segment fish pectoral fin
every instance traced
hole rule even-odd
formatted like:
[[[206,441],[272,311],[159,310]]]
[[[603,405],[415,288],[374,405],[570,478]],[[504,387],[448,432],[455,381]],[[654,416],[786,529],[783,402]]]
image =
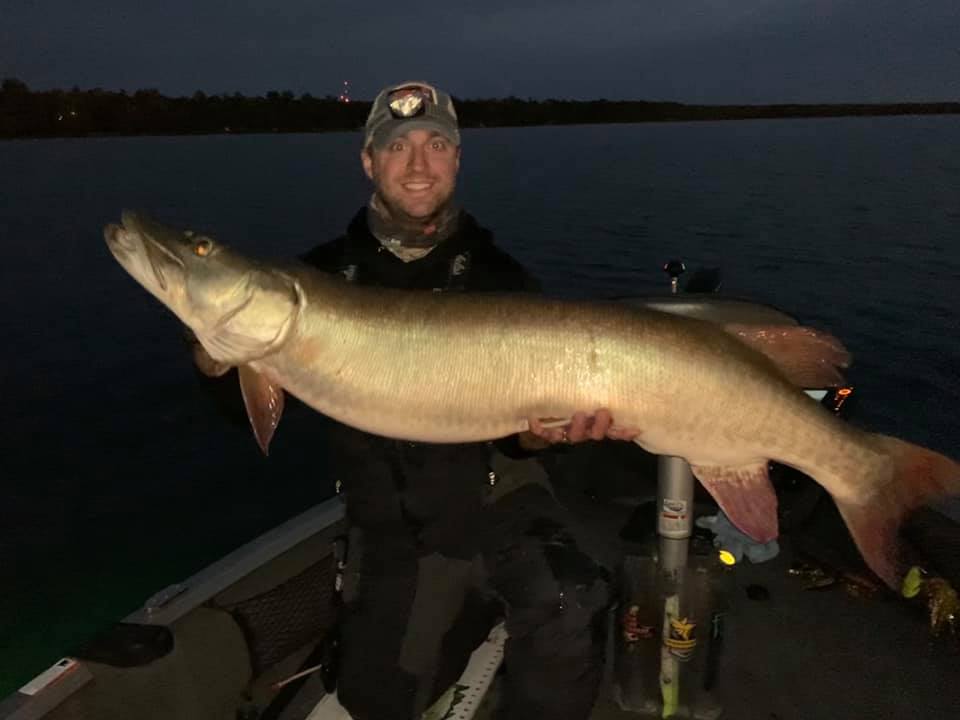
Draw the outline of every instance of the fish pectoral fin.
[[[691,465],[692,472],[717,502],[724,513],[737,528],[757,542],[766,543],[778,537],[777,496],[769,480],[768,463],[764,462],[740,466],[715,466]]]
[[[802,388],[811,389],[842,385],[846,381],[840,369],[849,367],[851,360],[850,354],[839,340],[828,333],[805,326],[781,325],[754,325],[730,323],[723,326],[724,330],[769,358],[792,384]]]
[[[267,455],[270,442],[282,416],[284,405],[284,393],[282,387],[273,383],[270,379],[247,365],[242,365],[238,369],[242,394],[249,419],[256,439],[263,452]]]

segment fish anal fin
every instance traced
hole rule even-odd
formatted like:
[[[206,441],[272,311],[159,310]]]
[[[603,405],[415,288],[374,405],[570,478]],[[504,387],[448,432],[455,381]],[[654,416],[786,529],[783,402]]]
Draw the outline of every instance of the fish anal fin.
[[[764,543],[776,539],[778,535],[777,498],[769,479],[768,462],[739,466],[715,466],[691,465],[692,473],[705,487],[729,519],[737,528],[757,542]]]
[[[238,369],[242,395],[254,435],[262,451],[267,455],[270,442],[282,416],[284,405],[284,395],[283,388],[275,384],[267,377],[247,365],[242,365]]]
[[[766,356],[774,363],[790,382],[799,387],[811,389],[842,385],[846,380],[839,369],[849,367],[851,360],[850,354],[839,340],[830,334],[807,326],[791,325],[756,325],[731,323],[723,326],[727,332]]]

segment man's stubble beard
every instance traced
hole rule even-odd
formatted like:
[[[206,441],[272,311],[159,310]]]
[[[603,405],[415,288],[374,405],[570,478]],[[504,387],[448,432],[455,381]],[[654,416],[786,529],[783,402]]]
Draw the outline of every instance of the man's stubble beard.
[[[454,184],[445,196],[437,199],[436,204],[428,215],[422,216],[414,216],[407,213],[402,206],[402,201],[395,201],[385,192],[381,183],[375,180],[374,185],[374,191],[382,206],[390,214],[390,220],[401,226],[411,229],[417,229],[427,227],[438,219],[453,204],[456,185]]]

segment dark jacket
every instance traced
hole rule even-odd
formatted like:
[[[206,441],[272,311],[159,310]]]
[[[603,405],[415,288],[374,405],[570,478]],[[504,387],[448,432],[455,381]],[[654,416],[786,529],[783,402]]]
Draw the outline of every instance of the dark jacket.
[[[372,540],[379,538],[392,544],[398,552],[405,553],[413,549],[420,553],[438,551],[448,555],[470,557],[470,539],[479,517],[488,486],[490,445],[486,443],[448,444],[411,443],[380,438],[340,424],[334,424],[329,446],[334,471],[347,497],[348,520]],[[472,216],[462,211],[456,232],[423,258],[404,263],[382,245],[368,230],[365,207],[356,214],[344,236],[310,250],[300,259],[324,271],[341,274],[357,284],[405,289],[448,291],[539,291],[539,283],[514,259],[494,245],[491,233],[477,224]],[[507,455],[521,455],[514,436],[497,443]]]
[[[365,207],[355,215],[345,234],[330,242],[317,246],[300,257],[303,261],[322,270],[341,273],[358,284],[409,289],[488,291],[540,291],[540,283],[514,259],[495,245],[490,231],[481,227],[471,215],[461,211],[457,232],[423,258],[409,262],[402,261],[384,247],[368,230]]]

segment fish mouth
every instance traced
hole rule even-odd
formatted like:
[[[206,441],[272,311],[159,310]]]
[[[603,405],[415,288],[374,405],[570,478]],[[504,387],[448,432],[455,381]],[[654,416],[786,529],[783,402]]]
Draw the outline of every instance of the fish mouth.
[[[169,249],[149,235],[144,235],[144,249],[152,270],[162,290],[167,291],[167,284],[165,270],[176,268],[182,271],[186,269],[182,260]]]
[[[116,259],[130,272],[143,281],[150,280],[144,271],[147,269],[161,292],[167,292],[169,286],[167,274],[172,271],[185,271],[185,265],[182,259],[170,248],[153,236],[140,217],[134,212],[124,211],[120,225],[110,224],[105,227],[104,234],[108,247]]]

